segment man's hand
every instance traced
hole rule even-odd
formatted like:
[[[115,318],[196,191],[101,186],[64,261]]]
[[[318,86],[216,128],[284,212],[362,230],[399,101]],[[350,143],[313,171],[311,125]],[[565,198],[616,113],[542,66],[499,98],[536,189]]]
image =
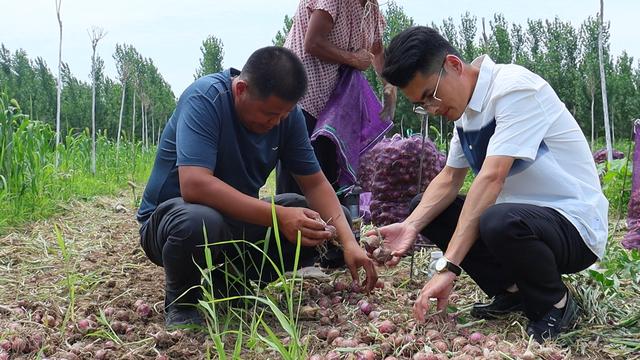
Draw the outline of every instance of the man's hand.
[[[380,228],[377,230],[371,230],[366,233],[365,236],[370,236],[380,234],[384,239],[382,243],[384,247],[390,250],[392,256],[391,260],[387,261],[386,265],[390,266],[394,266],[398,264],[401,256],[405,254],[413,245],[419,232],[412,226],[405,223],[395,223]]]
[[[358,271],[360,267],[364,268],[366,275],[365,282],[363,283],[366,293],[370,292],[376,285],[378,277],[373,261],[369,258],[364,250],[355,243],[353,246],[349,246],[343,249],[345,263],[350,271],[353,280],[359,284],[360,282]]]
[[[295,244],[297,241],[297,236],[298,229],[301,233],[301,245],[311,247],[319,245],[332,237],[331,231],[326,231],[324,225],[317,221],[320,217],[318,213],[310,209],[297,207],[292,207],[276,206],[276,213],[279,226],[279,230],[288,241]]]
[[[446,308],[450,294],[451,293],[456,275],[449,271],[443,273],[439,273],[429,280],[422,289],[413,307],[414,316],[418,321],[423,322],[425,321],[425,317],[429,310],[430,306],[430,302],[432,298],[437,299],[437,310],[440,311],[446,310]]]
[[[393,121],[396,107],[397,89],[396,87],[388,83],[384,85],[383,94],[383,108],[379,115],[382,120],[388,120]]]
[[[372,53],[364,49],[361,49],[352,53],[352,58],[349,65],[359,70],[363,71],[367,70],[372,63],[374,57]]]

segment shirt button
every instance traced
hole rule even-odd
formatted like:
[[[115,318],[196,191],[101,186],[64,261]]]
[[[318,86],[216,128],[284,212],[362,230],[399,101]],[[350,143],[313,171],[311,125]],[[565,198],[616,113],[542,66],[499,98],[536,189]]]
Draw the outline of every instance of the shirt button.
[[[472,150],[473,149],[472,145],[469,145],[469,149]]]

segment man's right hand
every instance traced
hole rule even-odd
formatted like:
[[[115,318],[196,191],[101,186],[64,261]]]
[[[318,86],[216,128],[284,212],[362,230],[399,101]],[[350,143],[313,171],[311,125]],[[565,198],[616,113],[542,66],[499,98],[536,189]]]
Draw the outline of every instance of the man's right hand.
[[[402,255],[404,255],[413,245],[419,232],[412,226],[405,223],[395,223],[380,228],[376,230],[371,230],[366,233],[365,236],[371,236],[380,234],[384,240],[383,244],[387,249],[391,250],[392,259],[386,262],[386,265],[390,266],[394,266],[398,264]]]
[[[301,233],[301,245],[309,247],[316,246],[331,238],[332,235],[330,231],[326,231],[324,225],[319,222],[320,216],[317,212],[307,208],[293,207],[276,206],[276,212],[279,228],[279,232],[290,242],[296,244],[299,230]]]
[[[352,53],[352,58],[349,65],[359,70],[363,71],[367,70],[372,63],[375,56],[370,52],[364,49],[361,49]]]

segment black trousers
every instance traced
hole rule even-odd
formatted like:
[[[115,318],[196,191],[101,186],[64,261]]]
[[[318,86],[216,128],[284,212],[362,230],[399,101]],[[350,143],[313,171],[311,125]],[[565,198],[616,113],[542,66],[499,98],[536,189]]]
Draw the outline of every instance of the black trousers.
[[[198,267],[205,269],[205,228],[206,230],[206,241],[212,254],[213,264],[220,265],[211,271],[214,295],[217,298],[250,293],[249,281],[255,281],[263,286],[276,279],[278,275],[271,263],[264,258],[263,253],[247,243],[225,244],[220,243],[230,240],[245,240],[255,244],[262,250],[268,245],[266,253],[277,266],[279,271],[284,272],[293,270],[296,249],[296,245],[281,237],[281,256],[275,241],[275,233],[271,231],[270,238],[265,240],[268,227],[245,223],[225,217],[218,211],[204,205],[189,203],[179,197],[165,201],[158,206],[149,219],[140,229],[140,239],[141,245],[148,258],[156,265],[164,267],[165,275],[165,307],[173,303],[196,303],[201,296],[200,287],[202,275]],[[295,194],[282,194],[275,197],[274,202],[278,205],[293,207],[308,207],[305,197]],[[316,248],[300,247],[299,267],[310,266],[314,264],[318,255]],[[351,221],[348,211],[343,207],[347,221]]]
[[[527,204],[503,203],[490,206],[480,218],[479,236],[460,265],[488,296],[492,297],[514,284],[518,286],[523,298],[527,317],[532,320],[537,320],[546,314],[554,304],[560,301],[567,290],[561,279],[561,274],[574,273],[585,269],[596,261],[597,257],[585,244],[576,228],[563,216],[554,209]],[[456,227],[464,202],[464,197],[458,197],[449,207],[421,232],[443,251],[445,251]],[[416,208],[421,198],[421,194],[412,199],[411,210]]]
[[[337,151],[335,144],[329,139],[325,137],[320,137],[311,143],[322,171],[335,190],[338,190],[337,179],[338,174]],[[281,162],[279,162],[276,169],[276,194],[292,193],[303,194],[297,183],[288,170],[284,168]],[[303,110],[307,128],[308,136],[311,137],[317,121],[312,115]]]

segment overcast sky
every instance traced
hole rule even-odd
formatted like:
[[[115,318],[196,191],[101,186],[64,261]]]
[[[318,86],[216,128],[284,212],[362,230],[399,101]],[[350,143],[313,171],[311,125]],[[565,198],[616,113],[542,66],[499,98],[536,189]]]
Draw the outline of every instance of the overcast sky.
[[[63,44],[63,61],[69,63],[72,73],[82,79],[89,80],[91,48],[87,30],[92,26],[102,27],[108,33],[98,46],[98,52],[105,61],[107,75],[114,78],[116,73],[112,56],[117,43],[131,44],[144,56],[152,59],[177,96],[191,83],[201,54],[199,48],[203,40],[211,33],[223,41],[225,53],[223,66],[241,67],[253,50],[270,44],[275,34],[282,27],[284,14],[294,15],[298,0],[239,0],[231,1],[209,0],[115,0],[104,1],[90,0],[62,0]],[[557,16],[577,27],[583,20],[599,11],[599,0],[533,0],[525,1],[503,0],[459,0],[455,1],[395,0],[417,24],[441,23],[443,18],[452,17],[459,24],[460,15],[468,11],[479,18],[491,19],[496,12],[502,13],[508,22],[525,24],[527,19],[551,19]],[[0,41],[13,52],[19,48],[26,50],[30,58],[43,57],[53,72],[57,72],[58,27],[55,10],[55,0],[0,0],[1,17],[0,24]],[[611,48],[614,56],[625,50],[634,57],[636,66],[640,53],[637,24],[640,13],[640,0],[606,0],[605,5],[605,21],[611,21]],[[380,0],[381,8],[385,8],[385,0]]]

